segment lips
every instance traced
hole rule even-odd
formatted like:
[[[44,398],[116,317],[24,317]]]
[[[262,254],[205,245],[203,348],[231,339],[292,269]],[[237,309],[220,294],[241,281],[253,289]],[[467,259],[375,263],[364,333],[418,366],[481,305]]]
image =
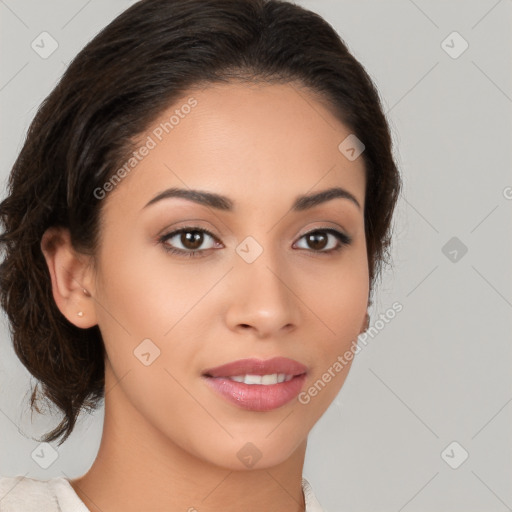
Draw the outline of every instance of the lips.
[[[292,359],[281,357],[277,357],[269,360],[245,359],[236,361],[204,371],[203,376],[207,385],[218,396],[240,408],[252,411],[263,412],[272,410],[291,402],[299,393],[303,386],[306,379],[307,367]]]
[[[243,375],[259,375],[284,374],[293,376],[300,375],[307,372],[307,367],[297,361],[283,357],[276,357],[268,360],[248,359],[243,359],[205,370],[202,374],[208,377],[229,377]]]

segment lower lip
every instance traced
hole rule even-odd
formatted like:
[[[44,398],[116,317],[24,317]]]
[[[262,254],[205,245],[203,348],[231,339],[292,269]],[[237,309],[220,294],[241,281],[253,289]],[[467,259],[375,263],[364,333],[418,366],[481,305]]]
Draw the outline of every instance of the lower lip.
[[[288,381],[269,385],[251,384],[240,383],[227,378],[222,378],[204,377],[208,385],[230,402],[242,408],[247,410],[263,412],[272,410],[282,406],[294,399],[299,393],[303,385],[306,378],[306,374],[301,374]]]

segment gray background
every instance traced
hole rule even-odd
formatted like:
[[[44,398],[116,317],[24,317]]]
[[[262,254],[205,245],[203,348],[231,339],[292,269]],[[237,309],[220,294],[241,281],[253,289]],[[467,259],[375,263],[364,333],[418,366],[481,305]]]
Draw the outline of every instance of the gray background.
[[[511,163],[512,55],[512,0],[455,1],[439,0],[349,1],[305,0],[298,3],[323,15],[335,28],[378,85],[392,128],[396,155],[405,185],[396,213],[393,268],[386,270],[371,313],[371,325],[398,300],[404,309],[360,350],[339,396],[311,432],[304,472],[322,505],[328,512],[380,511],[497,512],[512,510],[512,381],[511,335],[512,285],[511,273],[512,183]],[[96,33],[133,1],[119,0],[0,0],[0,103],[1,107],[0,158],[2,189],[38,105],[54,87],[67,64]],[[32,457],[39,444],[31,439],[55,427],[58,418],[29,413],[29,388],[35,381],[15,357],[10,342],[6,318],[2,316],[0,339],[0,474],[10,476],[20,474],[43,479],[59,476],[75,477],[85,473],[95,458],[101,435],[103,409],[90,416],[82,415],[73,434],[60,448],[53,444],[57,459],[45,470]],[[45,30],[60,44],[50,58],[42,59],[30,45]],[[456,30],[470,46],[454,59],[463,47],[461,38],[449,35]],[[464,449],[470,456],[461,464]]]

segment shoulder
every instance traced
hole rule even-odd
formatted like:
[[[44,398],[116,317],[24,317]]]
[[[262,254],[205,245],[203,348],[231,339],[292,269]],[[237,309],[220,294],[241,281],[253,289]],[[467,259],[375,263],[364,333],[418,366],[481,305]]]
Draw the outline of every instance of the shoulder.
[[[302,486],[305,502],[305,512],[324,512],[320,504],[316,498],[314,494],[313,490],[310,484],[307,479],[303,477],[302,480]]]
[[[87,508],[80,500],[67,480],[62,477],[56,477],[49,480],[40,480],[20,475],[12,477],[0,476],[0,512],[18,512],[22,510],[26,512],[87,512]]]
[[[0,510],[3,512],[13,512],[18,510],[22,510],[26,512],[51,512],[59,510],[57,500],[53,497],[47,481],[43,481],[30,478],[21,476],[9,477],[0,476]]]

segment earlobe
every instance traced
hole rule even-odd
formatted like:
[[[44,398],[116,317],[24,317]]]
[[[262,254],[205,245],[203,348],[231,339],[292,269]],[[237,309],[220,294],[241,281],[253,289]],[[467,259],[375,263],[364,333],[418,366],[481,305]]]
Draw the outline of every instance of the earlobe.
[[[81,259],[72,246],[68,229],[61,227],[50,227],[45,232],[41,240],[41,249],[47,263],[51,280],[53,296],[57,306],[63,315],[73,324],[81,328],[89,328],[97,323],[91,296],[91,286],[90,271],[83,256]]]

